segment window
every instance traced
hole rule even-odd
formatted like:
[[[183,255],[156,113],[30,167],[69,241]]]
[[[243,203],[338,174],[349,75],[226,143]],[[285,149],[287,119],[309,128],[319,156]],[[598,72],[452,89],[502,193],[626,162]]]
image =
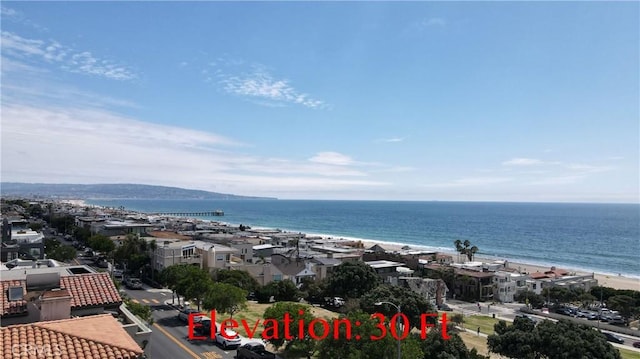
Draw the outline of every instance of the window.
[[[9,287],[8,290],[8,295],[9,301],[18,301],[23,299],[23,287]]]
[[[183,249],[182,252],[182,257],[185,258],[190,258],[194,256],[194,248],[190,248],[186,249]]]

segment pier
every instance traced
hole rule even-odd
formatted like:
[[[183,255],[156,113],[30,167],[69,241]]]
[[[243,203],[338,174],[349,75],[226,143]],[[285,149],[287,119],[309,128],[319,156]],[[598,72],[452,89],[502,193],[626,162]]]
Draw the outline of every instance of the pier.
[[[214,210],[214,211],[192,212],[168,212],[156,213],[156,215],[176,216],[185,217],[203,217],[220,216],[224,216],[224,211],[220,210]]]

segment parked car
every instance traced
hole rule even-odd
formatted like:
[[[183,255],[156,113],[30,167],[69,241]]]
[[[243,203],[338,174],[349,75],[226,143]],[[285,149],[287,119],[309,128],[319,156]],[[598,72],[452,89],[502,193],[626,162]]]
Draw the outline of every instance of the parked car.
[[[121,269],[114,269],[112,273],[113,273],[114,278],[122,278],[124,274],[124,271]]]
[[[189,308],[185,308],[178,313],[178,319],[179,319],[184,322],[188,322],[188,321],[190,314],[199,314],[200,312],[194,309]]]
[[[142,289],[143,286],[141,280],[137,278],[136,278],[129,277],[125,279],[124,283],[127,288],[132,289]]]
[[[572,316],[573,314],[573,312],[568,308],[558,308],[560,309],[556,309],[556,313],[563,315]]]
[[[220,345],[225,350],[230,347],[238,347],[241,343],[241,339],[239,335],[234,331],[230,329],[225,328],[225,335],[223,335],[221,330],[217,326],[215,329],[215,339],[216,343]]]
[[[452,308],[450,307],[445,303],[444,303],[438,306],[439,311],[440,310],[445,311],[452,311]]]
[[[611,314],[607,320],[609,324],[617,325],[621,325],[625,324],[625,320],[624,319],[621,315],[615,314],[612,315]]]
[[[601,332],[606,338],[607,341],[616,343],[621,344],[623,344],[625,340],[618,336],[608,332]]]
[[[525,314],[517,314],[516,313],[515,318],[527,319],[526,320],[530,321],[535,324],[538,320]]]
[[[264,345],[260,343],[256,342],[251,342],[241,346],[237,348],[236,359],[275,359],[276,357],[274,353],[267,351]]]

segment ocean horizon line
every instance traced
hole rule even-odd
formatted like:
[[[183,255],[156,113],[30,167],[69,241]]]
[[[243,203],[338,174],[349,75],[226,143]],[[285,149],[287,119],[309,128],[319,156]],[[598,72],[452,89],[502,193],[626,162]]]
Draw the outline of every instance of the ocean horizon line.
[[[124,200],[147,201],[209,201],[232,202],[244,202],[257,201],[261,202],[270,201],[294,201],[301,202],[305,201],[328,202],[364,202],[405,203],[459,203],[480,204],[484,203],[489,204],[524,204],[569,205],[573,204],[578,205],[635,205],[640,206],[640,199],[636,202],[604,202],[586,201],[582,202],[568,201],[511,201],[489,200],[420,200],[398,199],[316,199],[294,198],[250,198],[246,199],[238,198],[222,198],[218,199],[196,198],[112,198],[108,197],[100,198],[96,197],[94,198],[79,198],[53,199],[56,200],[82,201],[117,201]]]
[[[455,254],[454,239],[469,240],[481,249],[479,255],[512,262],[525,262],[532,265],[561,267],[579,272],[612,275],[623,274],[627,277],[640,278],[640,271],[633,248],[637,248],[639,207],[634,204],[554,204],[510,202],[375,201],[257,200],[112,200],[108,201],[81,201],[103,207],[114,208],[122,207],[126,210],[150,215],[167,212],[200,212],[205,206],[221,208],[225,213],[225,217],[202,217],[193,219],[224,223],[233,227],[242,224],[250,227],[304,233],[309,236],[338,238],[412,247]]]

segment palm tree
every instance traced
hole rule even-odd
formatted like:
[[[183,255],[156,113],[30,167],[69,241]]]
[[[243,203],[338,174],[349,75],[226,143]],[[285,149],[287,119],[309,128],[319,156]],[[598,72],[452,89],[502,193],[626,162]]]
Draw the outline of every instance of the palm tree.
[[[151,278],[152,282],[154,282],[155,262],[155,252],[157,248],[157,244],[155,239],[149,243],[149,247],[152,251],[153,255],[150,261],[151,267]]]
[[[454,243],[457,252],[460,254],[466,255],[469,261],[472,261],[474,256],[478,251],[479,250],[477,246],[471,246],[471,243],[468,239],[463,242],[459,240],[455,240]]]

